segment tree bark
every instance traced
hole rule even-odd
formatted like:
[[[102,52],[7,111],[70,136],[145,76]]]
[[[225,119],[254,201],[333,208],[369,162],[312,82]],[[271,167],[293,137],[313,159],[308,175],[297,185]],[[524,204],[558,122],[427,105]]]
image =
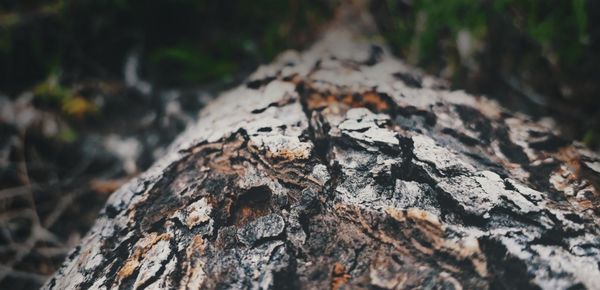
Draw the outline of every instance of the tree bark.
[[[600,158],[580,145],[560,138],[546,124],[507,111],[491,100],[445,89],[442,82],[423,74],[393,57],[384,44],[377,41],[367,16],[353,14],[354,24],[332,25],[319,42],[303,53],[286,52],[270,65],[260,67],[245,84],[225,93],[201,112],[199,122],[176,140],[166,156],[149,170],[112,194],[94,227],[43,288],[49,289],[158,288],[181,289],[216,288],[278,289],[283,288],[323,289],[327,288],[440,289],[536,288],[551,289],[600,289],[599,187]]]

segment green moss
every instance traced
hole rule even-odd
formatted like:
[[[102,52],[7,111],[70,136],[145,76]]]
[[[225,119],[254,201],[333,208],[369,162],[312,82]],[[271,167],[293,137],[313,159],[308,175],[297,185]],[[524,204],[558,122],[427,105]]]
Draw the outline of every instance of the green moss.
[[[47,79],[40,83],[36,85],[33,89],[34,96],[41,99],[58,103],[62,103],[74,96],[71,90],[65,87],[60,84],[60,70],[56,70],[48,75]]]
[[[151,61],[158,65],[165,65],[169,64],[177,67],[177,73],[176,77],[191,82],[197,82],[215,79],[222,79],[232,74],[237,70],[237,66],[228,58],[212,58],[209,54],[205,53],[199,48],[191,44],[180,44],[174,46],[158,49],[151,54]]]
[[[596,130],[592,129],[587,131],[582,140],[584,144],[592,148],[598,148],[599,145],[600,147],[600,132]]]
[[[72,129],[68,127],[66,127],[61,129],[56,137],[57,137],[59,141],[64,142],[70,143],[75,141],[77,140],[79,136],[78,136],[77,132]]]

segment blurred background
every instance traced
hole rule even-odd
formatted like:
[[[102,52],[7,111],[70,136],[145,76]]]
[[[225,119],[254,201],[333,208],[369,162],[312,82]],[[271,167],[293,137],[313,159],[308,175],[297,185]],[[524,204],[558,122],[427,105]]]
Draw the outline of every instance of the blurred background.
[[[151,165],[178,133],[195,120],[197,112],[219,91],[238,84],[261,63],[267,63],[285,49],[302,49],[308,46],[331,17],[338,0],[234,0],[228,1],[182,0],[0,0],[0,289],[36,289],[51,274],[90,227],[108,195],[122,184]],[[600,146],[600,75],[596,72],[600,66],[600,2],[581,0],[562,1],[486,0],[371,0],[370,9],[382,34],[397,55],[409,63],[448,81],[452,87],[492,98],[514,111],[527,113],[536,118],[553,118],[557,128],[568,138],[580,141],[597,151]]]

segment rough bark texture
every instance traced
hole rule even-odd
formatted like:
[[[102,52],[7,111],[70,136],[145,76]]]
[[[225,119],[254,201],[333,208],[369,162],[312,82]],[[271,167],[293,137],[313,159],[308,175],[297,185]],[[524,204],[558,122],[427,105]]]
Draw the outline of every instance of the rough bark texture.
[[[199,122],[176,140],[169,154],[148,171],[113,194],[93,229],[44,288],[50,289],[155,288],[187,289],[208,288],[294,289],[361,288],[485,289],[489,288],[600,289],[599,181],[600,159],[579,144],[572,144],[553,133],[548,127],[521,115],[511,114],[490,99],[445,90],[439,81],[421,74],[390,55],[385,45],[356,33],[368,28],[358,27],[332,27],[318,43],[304,53],[287,52],[271,65],[261,67],[246,84],[223,94],[202,112]]]

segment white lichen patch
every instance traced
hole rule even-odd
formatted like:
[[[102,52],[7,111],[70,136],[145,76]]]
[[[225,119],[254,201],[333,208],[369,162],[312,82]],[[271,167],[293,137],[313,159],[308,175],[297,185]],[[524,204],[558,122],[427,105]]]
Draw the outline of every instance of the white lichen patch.
[[[259,148],[264,148],[267,152],[267,157],[286,159],[286,160],[307,159],[309,158],[313,147],[312,143],[306,142],[301,142],[297,136],[285,136],[275,135],[273,136],[252,136],[251,138],[252,144]]]
[[[342,133],[347,135],[354,139],[363,141],[370,144],[378,143],[394,145],[398,145],[399,141],[396,137],[396,133],[386,128],[382,128],[389,120],[389,116],[384,114],[375,114],[365,108],[352,108],[346,114],[346,120],[340,123],[338,127],[342,132]]]
[[[544,289],[564,289],[570,286],[571,282],[565,279],[556,279],[556,275],[565,275],[582,282],[588,289],[600,289],[600,270],[597,265],[598,260],[593,257],[579,256],[575,256],[559,246],[533,245],[531,250],[536,252],[536,261],[541,267],[533,270],[536,283]]]
[[[275,237],[279,235],[284,232],[285,226],[285,222],[283,218],[279,215],[275,214],[271,214],[266,216],[260,217],[253,221],[247,224],[242,228],[238,230],[237,235],[238,239],[243,243],[248,245],[252,245],[257,242],[261,240]]]
[[[499,203],[499,191],[493,181],[483,183],[490,192],[486,192],[482,187],[481,182],[474,178],[466,176],[456,176],[456,177],[440,180],[438,186],[445,192],[451,195],[454,200],[458,201],[459,205],[464,208],[467,212],[486,218],[490,218],[489,211]]]
[[[325,185],[325,184],[331,177],[328,170],[326,165],[320,164],[316,164],[313,168],[311,175],[314,179],[318,181],[321,185]]]
[[[198,225],[208,222],[211,229],[212,227],[213,221],[210,216],[212,210],[212,206],[208,203],[206,198],[202,198],[197,201],[192,203],[184,209],[179,211],[175,211],[175,217],[178,219],[190,229]]]
[[[577,195],[581,191],[592,190],[594,189],[586,188],[589,184],[575,177],[575,173],[571,169],[569,166],[561,165],[559,169],[555,171],[550,175],[549,180],[550,184],[552,184],[557,191],[563,192],[567,196],[572,197]]]
[[[453,171],[470,172],[474,171],[474,167],[464,161],[459,157],[445,148],[437,145],[434,140],[429,137],[422,135],[417,135],[412,137],[414,148],[413,152],[418,160],[434,165],[439,170],[443,172],[446,171]]]
[[[204,241],[200,236],[195,236],[190,244],[186,250],[186,258],[187,258],[184,262],[186,272],[182,279],[179,289],[181,290],[194,289],[198,289],[202,288],[202,285],[206,278],[206,274],[203,268],[204,266],[204,262],[201,258],[205,248]]]
[[[285,265],[280,265],[274,258],[285,255],[285,246],[283,241],[271,241],[252,249],[240,258],[240,266],[237,271],[243,271],[243,269],[252,269],[252,273],[248,273],[251,278],[252,276],[251,284],[252,283],[251,289],[270,289],[274,282],[274,273]],[[234,287],[243,288],[241,285],[233,285]]]

